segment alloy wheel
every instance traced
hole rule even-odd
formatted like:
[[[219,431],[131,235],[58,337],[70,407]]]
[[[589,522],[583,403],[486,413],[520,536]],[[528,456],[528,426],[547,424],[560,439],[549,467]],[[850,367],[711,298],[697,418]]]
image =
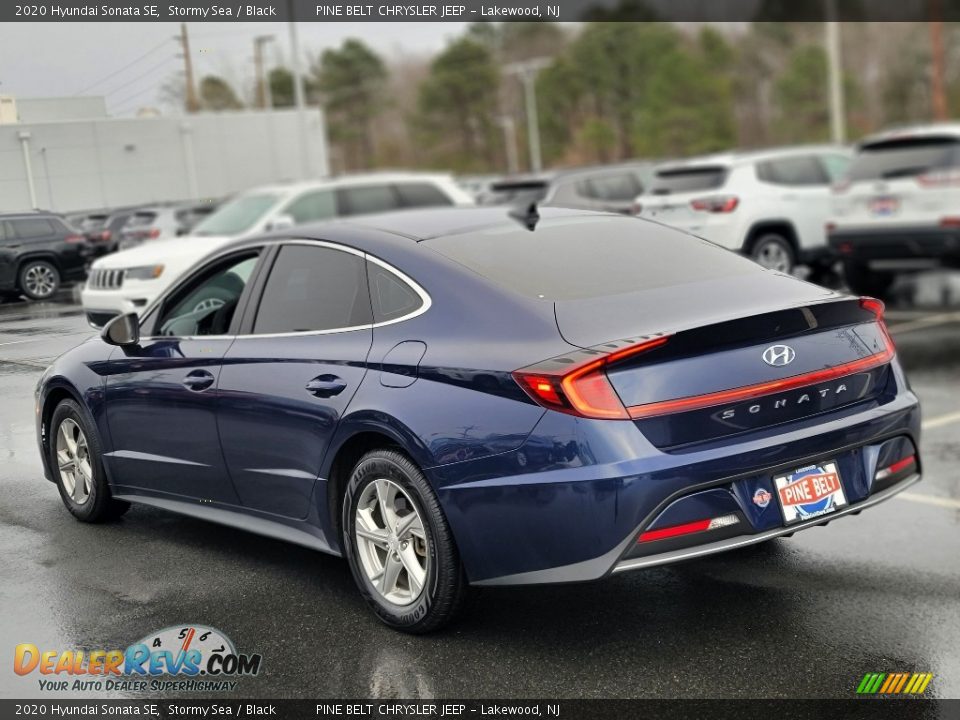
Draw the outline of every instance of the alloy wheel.
[[[792,258],[788,249],[778,242],[769,241],[761,244],[753,253],[753,257],[756,262],[765,268],[786,273],[792,269]]]
[[[61,483],[67,495],[78,505],[84,505],[90,497],[93,480],[93,473],[87,440],[79,424],[67,417],[59,426],[56,441],[56,455]]]
[[[29,268],[24,275],[24,284],[28,292],[35,297],[44,298],[52,295],[56,288],[56,278],[53,270],[47,266],[43,265],[36,265]]]
[[[389,479],[381,478],[371,482],[363,489],[356,509],[354,534],[361,566],[371,584],[384,599],[396,605],[404,606],[414,603],[423,591],[429,569],[428,540],[420,513],[405,490]]]

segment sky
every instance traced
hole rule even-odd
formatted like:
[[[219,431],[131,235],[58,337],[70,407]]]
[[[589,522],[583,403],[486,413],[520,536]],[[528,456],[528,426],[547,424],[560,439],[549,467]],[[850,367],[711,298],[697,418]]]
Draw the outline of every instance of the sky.
[[[158,106],[158,89],[184,66],[179,56],[179,23],[14,23],[0,24],[0,94],[21,97],[52,97],[82,95],[106,95],[109,113],[119,116],[131,116],[140,106]],[[253,37],[260,35],[275,35],[275,42],[266,48],[267,65],[289,64],[289,40],[287,23],[187,23],[197,80],[205,74],[220,74],[237,87],[246,84],[240,94],[245,94],[253,80]],[[359,37],[387,59],[428,56],[445,46],[447,41],[461,32],[466,23],[448,22],[409,23],[299,23],[299,41],[305,61],[351,37]]]

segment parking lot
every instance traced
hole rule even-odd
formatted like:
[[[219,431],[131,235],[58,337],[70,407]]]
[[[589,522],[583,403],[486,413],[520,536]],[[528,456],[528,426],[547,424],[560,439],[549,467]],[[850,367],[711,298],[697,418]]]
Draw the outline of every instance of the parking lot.
[[[387,630],[365,607],[342,560],[276,541],[150,508],[136,507],[118,522],[102,526],[77,524],[63,508],[54,486],[44,480],[34,438],[33,388],[42,370],[55,356],[92,335],[72,290],[62,291],[53,302],[0,304],[0,483],[6,499],[0,506],[2,637],[51,649],[124,647],[154,630],[182,623],[200,623],[221,629],[243,650],[264,655],[261,675],[241,680],[243,696],[258,697],[851,697],[865,672],[933,672],[928,695],[953,698],[960,694],[960,626],[956,623],[960,582],[960,403],[960,296],[955,279],[935,273],[908,285],[888,310],[888,320],[901,357],[924,408],[923,483],[861,515],[784,539],[702,560],[626,574],[596,584],[512,589],[474,589],[464,619],[442,634],[415,638]],[[3,693],[19,697],[41,696],[35,677],[0,676]]]

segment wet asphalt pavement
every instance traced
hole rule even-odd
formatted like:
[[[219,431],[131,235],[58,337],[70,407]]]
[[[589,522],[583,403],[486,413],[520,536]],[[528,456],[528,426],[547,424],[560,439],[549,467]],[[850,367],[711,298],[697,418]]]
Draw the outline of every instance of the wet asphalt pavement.
[[[261,652],[264,664],[259,676],[242,680],[236,697],[538,697],[851,697],[865,672],[934,672],[927,695],[960,698],[960,328],[960,293],[950,294],[935,275],[887,314],[899,351],[924,408],[924,480],[901,496],[855,517],[759,546],[676,566],[629,573],[590,585],[517,589],[474,589],[462,620],[443,634],[422,638],[403,636],[384,628],[363,605],[344,561],[291,545],[137,505],[121,521],[100,527],[76,523],[62,506],[54,485],[44,480],[34,438],[33,388],[41,371],[55,356],[92,334],[68,292],[51,304],[0,304],[0,697],[41,697],[36,674],[21,679],[10,670],[14,645],[27,641],[48,649],[123,648],[156,629],[197,622],[222,629],[242,652]]]

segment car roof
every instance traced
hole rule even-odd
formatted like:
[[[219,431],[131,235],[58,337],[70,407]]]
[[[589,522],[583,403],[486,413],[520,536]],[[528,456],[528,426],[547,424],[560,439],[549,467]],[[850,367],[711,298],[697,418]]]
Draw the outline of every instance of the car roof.
[[[495,177],[491,183],[495,188],[539,184],[549,184],[558,180],[602,173],[612,173],[628,171],[638,169],[652,168],[656,165],[656,161],[639,159],[607,164],[590,165],[578,167],[560,168],[540,173],[521,174]]]
[[[656,167],[657,172],[676,170],[706,166],[727,167],[808,154],[812,152],[832,152],[846,154],[850,154],[851,150],[844,146],[839,145],[819,144],[767,148],[763,149],[735,151],[705,155],[661,164]]]
[[[452,181],[452,175],[439,173],[395,172],[385,171],[381,172],[352,174],[323,179],[285,183],[277,183],[260,186],[245,191],[242,195],[250,195],[264,193],[273,193],[285,195],[294,195],[304,191],[346,187],[376,183],[386,183],[428,181]]]
[[[372,229],[388,233],[419,242],[440,237],[499,227],[514,229],[523,227],[523,221],[512,215],[510,207],[498,206],[457,207],[445,206],[441,207],[398,211],[345,219],[323,224],[322,228],[338,224]],[[576,209],[544,207],[537,210],[541,219],[546,219],[582,215],[607,216],[611,214]],[[322,233],[317,235],[318,239],[322,238]],[[311,226],[306,226],[308,233]]]
[[[858,146],[870,145],[876,143],[904,138],[919,137],[953,136],[960,140],[960,123],[951,122],[906,126],[890,128],[878,133],[865,137],[859,141]]]

